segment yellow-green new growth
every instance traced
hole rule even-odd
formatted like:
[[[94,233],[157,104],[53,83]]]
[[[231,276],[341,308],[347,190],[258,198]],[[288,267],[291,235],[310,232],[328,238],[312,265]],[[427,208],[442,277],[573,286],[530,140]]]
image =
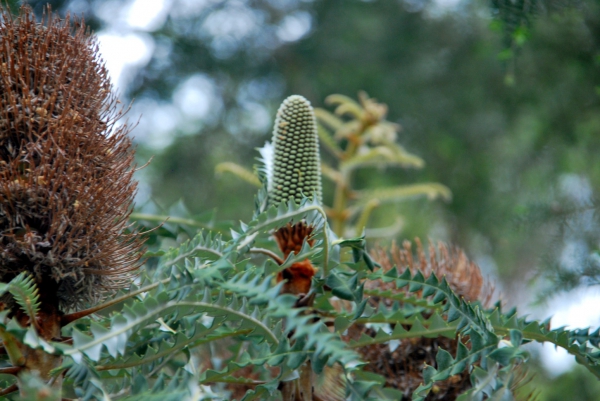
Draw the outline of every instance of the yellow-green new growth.
[[[274,125],[272,142],[274,147],[274,159],[272,177],[269,183],[269,195],[270,203],[275,205],[292,198],[299,204],[303,196],[311,196],[315,193],[318,201],[322,202],[322,194],[319,150],[316,121],[314,111],[307,99],[298,95],[293,95],[284,100],[278,111]]]

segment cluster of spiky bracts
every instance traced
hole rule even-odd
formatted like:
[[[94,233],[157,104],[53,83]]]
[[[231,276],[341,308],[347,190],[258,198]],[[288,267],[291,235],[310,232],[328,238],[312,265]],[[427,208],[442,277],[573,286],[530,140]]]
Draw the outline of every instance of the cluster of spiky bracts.
[[[77,308],[98,301],[110,290],[128,285],[139,266],[141,242],[138,235],[125,233],[136,185],[132,178],[133,148],[127,136],[129,129],[126,125],[116,126],[115,122],[122,116],[122,110],[111,90],[106,68],[99,57],[97,43],[81,22],[74,28],[68,17],[63,21],[47,13],[39,24],[29,7],[22,7],[19,16],[13,17],[6,10],[0,15],[0,281],[7,282],[24,270],[30,272],[36,280],[43,303],[55,304],[64,310]]]
[[[282,288],[282,293],[297,294],[308,294],[311,286],[312,277],[316,274],[316,269],[308,259],[292,264],[290,267],[285,269],[278,274],[277,282],[286,280]],[[313,228],[312,226],[308,226],[302,222],[294,224],[289,224],[277,230],[274,235],[278,245],[284,255],[284,260],[288,257],[291,252],[299,253],[305,240],[312,246],[314,241],[310,239]]]
[[[320,159],[315,115],[309,101],[300,95],[293,95],[284,100],[277,113],[273,131],[273,136],[272,140],[274,149],[273,170],[268,184],[269,194],[269,204],[274,205],[293,199],[297,204],[301,202],[303,196],[317,196],[317,202],[321,202],[322,193],[321,186]],[[308,259],[295,263],[278,274],[277,281],[286,280],[281,292],[293,294],[308,294],[312,278],[317,271]],[[282,227],[276,231],[274,235],[285,260],[291,252],[299,253],[305,239],[312,243],[309,239],[312,232],[312,227],[306,225],[302,220]]]
[[[441,242],[435,246],[430,243],[428,253],[424,250],[420,240],[416,239],[417,250],[413,255],[412,242],[404,241],[402,249],[394,244],[389,251],[378,247],[371,254],[385,272],[398,266],[400,274],[405,267],[414,273],[419,269],[427,278],[433,273],[438,277],[445,277],[454,292],[468,301],[480,301],[485,307],[490,305],[494,287],[483,279],[480,268],[470,260],[460,248],[451,247]],[[392,350],[388,344],[380,344],[363,347],[357,350],[367,363],[365,370],[382,375],[386,378],[386,385],[402,391],[405,396],[402,400],[409,400],[412,393],[423,381],[422,371],[424,364],[437,366],[436,356],[439,349],[443,349],[455,355],[459,340],[442,337],[437,338],[416,338],[404,340]],[[427,400],[453,401],[462,393],[471,387],[469,373],[465,371],[436,384],[436,389],[428,395]],[[367,282],[364,288],[395,292],[407,290],[396,288],[394,282],[386,283],[378,280]],[[356,324],[348,332],[348,338],[358,339],[363,334],[375,336],[375,330]],[[381,301],[390,304],[390,300],[371,297],[369,301],[375,309]]]

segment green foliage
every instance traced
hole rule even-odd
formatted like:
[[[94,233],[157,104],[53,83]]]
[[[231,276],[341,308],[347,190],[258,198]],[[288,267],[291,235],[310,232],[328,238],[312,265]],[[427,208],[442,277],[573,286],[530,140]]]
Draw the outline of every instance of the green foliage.
[[[395,142],[399,126],[386,120],[387,106],[377,102],[361,92],[359,96],[360,103],[342,95],[330,95],[325,101],[336,106],[334,114],[321,108],[315,110],[317,120],[318,136],[324,148],[330,152],[338,165],[334,168],[325,163],[320,166],[324,175],[334,183],[336,188],[328,216],[332,222],[332,230],[339,236],[361,232],[367,225],[370,216],[374,209],[385,203],[399,203],[411,198],[425,196],[429,199],[441,198],[447,200],[451,199],[451,192],[446,186],[436,183],[425,183],[374,189],[358,190],[353,187],[353,173],[357,170],[375,167],[421,168],[425,165],[422,159],[408,152]],[[297,158],[290,158],[293,149],[287,149],[284,140],[287,126],[293,117],[292,100],[303,106],[303,113],[312,113],[312,109],[305,99],[294,95],[283,103],[278,113],[273,132],[274,164],[271,168],[259,167],[258,174],[268,177],[272,174],[272,183],[268,183],[269,191],[273,193],[276,201],[287,199],[287,195],[280,195],[280,191],[290,191],[288,186],[297,172],[306,169],[305,175],[309,178],[298,193],[311,193],[315,191],[320,200],[321,194],[320,173],[313,177],[319,167],[300,165],[300,158],[296,167],[293,163]],[[228,171],[248,182],[258,180],[248,177],[249,171],[231,162],[217,164],[217,171]],[[310,133],[310,143],[304,144],[298,135],[294,136],[294,141],[300,141],[302,149],[315,148],[314,119],[310,118],[307,123],[311,127],[299,129]],[[269,154],[270,145],[261,150]],[[348,204],[351,199],[357,199],[352,206]],[[317,157],[312,163],[320,162]]]
[[[28,317],[31,321],[35,321],[40,307],[39,296],[38,290],[30,273],[26,272],[22,272],[9,283],[0,283],[0,296],[8,291],[12,296],[14,300]]]
[[[299,203],[295,197],[271,203],[268,179],[256,195],[253,219],[230,230],[230,235],[201,230],[190,239],[169,250],[149,254],[158,261],[141,275],[135,285],[101,305],[63,317],[62,341],[44,339],[35,323],[22,328],[19,318],[3,312],[0,330],[9,359],[15,368],[23,364],[20,345],[61,361],[47,382],[23,372],[21,383],[25,399],[34,399],[40,394],[73,394],[85,400],[115,398],[130,400],[195,398],[200,399],[228,398],[236,388],[242,388],[243,400],[276,399],[295,385],[313,391],[316,374],[348,400],[397,400],[404,389],[389,387],[387,378],[366,368],[386,358],[384,346],[397,342],[444,338],[455,342],[455,351],[438,348],[434,364],[422,366],[422,383],[411,391],[413,401],[424,401],[438,384],[468,373],[471,386],[463,389],[458,400],[510,399],[522,378],[518,368],[530,358],[523,345],[532,341],[550,343],[571,353],[582,366],[600,378],[600,331],[551,329],[548,322],[531,321],[518,316],[515,309],[504,313],[499,304],[489,310],[458,295],[446,279],[429,270],[427,275],[412,266],[381,267],[367,251],[365,234],[355,238],[341,238],[332,231],[313,180]],[[349,140],[338,170],[331,174],[348,176],[354,168],[375,163],[419,166],[423,163],[394,144],[395,126],[383,120],[385,107],[362,95],[360,104],[338,94],[329,100],[338,105],[335,115],[320,111],[321,119],[336,130],[333,137]],[[409,195],[450,196],[446,188],[438,184],[421,184],[359,193],[354,208],[366,208],[374,202],[394,201]],[[0,288],[11,295],[32,322],[36,322],[40,309],[38,291],[32,278],[22,274]],[[307,261],[319,268],[308,294],[293,295],[280,293],[284,284],[275,280],[279,273]],[[312,228],[310,241],[306,238],[282,261],[268,240],[276,229],[298,221]],[[268,153],[263,148],[263,165],[257,169],[262,178],[268,174]],[[151,235],[175,238],[170,230]],[[350,224],[348,219],[332,219],[333,223]],[[352,144],[367,147],[366,153],[359,152]],[[139,220],[151,221],[157,218],[143,214]],[[62,387],[51,385],[64,375]],[[347,122],[339,117],[352,116]]]
[[[46,383],[45,383],[38,375],[27,372],[21,375],[20,380],[24,383],[23,390],[16,399],[19,401],[52,401],[61,399],[61,394],[59,389],[54,389]]]
[[[499,399],[513,391],[515,366],[529,359],[521,345],[531,341],[549,342],[572,353],[582,365],[596,375],[600,375],[600,360],[597,350],[600,339],[599,331],[549,329],[547,322],[531,321],[518,317],[515,311],[503,312],[499,306],[486,310],[457,296],[446,281],[433,274],[426,278],[418,271],[392,269],[384,272],[371,262],[365,264],[364,239],[330,241],[323,209],[307,197],[301,205],[291,202],[265,210],[248,224],[242,224],[230,239],[226,240],[201,232],[192,240],[166,253],[152,277],[144,276],[138,285],[127,292],[132,295],[110,315],[76,321],[65,328],[65,333],[73,339],[72,344],[42,341],[36,334],[34,326],[24,329],[5,317],[2,328],[28,346],[64,357],[63,365],[55,374],[66,370],[65,390],[88,400],[123,393],[122,399],[177,399],[193,392],[203,399],[227,396],[226,386],[245,386],[249,389],[245,399],[261,399],[276,396],[279,383],[297,377],[297,370],[308,361],[317,375],[335,364],[342,367],[348,399],[394,399],[393,391],[382,387],[382,381],[361,372],[361,360],[355,350],[367,346],[423,337],[434,338],[442,336],[459,340],[455,355],[440,348],[435,365],[424,368],[422,385],[413,393],[413,400],[424,400],[434,384],[466,370],[471,372],[473,387],[460,399]],[[304,219],[315,224],[318,240],[313,247],[304,246],[297,257],[327,263],[328,267],[315,282],[315,308],[298,307],[296,297],[279,294],[280,285],[274,284],[268,261],[258,262],[248,258],[253,242],[286,221]],[[394,284],[397,291],[370,290],[369,295],[392,301],[388,306],[381,301],[375,310],[367,301],[364,284],[377,281]],[[352,326],[370,324],[380,327],[374,335],[347,341],[341,335]],[[21,299],[34,299],[35,290],[27,279],[18,277],[6,287],[21,289]],[[336,295],[349,304],[342,310],[331,309]],[[236,375],[245,368],[257,373],[256,379]],[[40,385],[39,380],[27,379],[27,392]],[[333,331],[326,326],[326,321],[335,322]],[[221,360],[219,367],[207,360]]]
[[[175,89],[199,69],[218,85],[228,84],[221,103],[229,105],[216,128],[197,123],[199,135],[174,135],[175,143],[162,149],[140,150],[159,155],[151,167],[153,194],[166,203],[183,195],[195,210],[221,205],[226,211],[249,215],[252,206],[236,183],[225,182],[220,188],[208,179],[216,161],[240,158],[249,166],[248,151],[262,139],[238,139],[233,122],[244,106],[235,102],[245,86],[283,76],[287,91],[302,91],[320,99],[333,90],[351,94],[364,87],[390,103],[391,115],[402,116],[408,134],[400,141],[425,159],[431,168],[422,173],[426,180],[446,183],[453,191],[454,201],[440,215],[425,209],[430,219],[453,230],[453,237],[463,243],[475,236],[495,245],[490,253],[506,277],[520,278],[513,269],[527,269],[540,253],[540,243],[549,236],[548,222],[573,222],[578,215],[566,214],[562,200],[555,196],[555,182],[566,173],[585,175],[595,189],[599,175],[594,163],[597,146],[597,47],[591,39],[598,26],[597,13],[589,12],[592,2],[539,1],[492,1],[496,19],[493,28],[501,30],[508,41],[499,47],[486,27],[488,9],[462,9],[460,16],[429,14],[430,9],[404,11],[394,2],[303,2],[295,11],[312,15],[312,32],[302,41],[279,47],[264,58],[263,40],[244,41],[233,55],[217,55],[216,36],[196,29],[223,8],[209,6],[197,17],[170,15],[165,26],[147,35],[156,38],[156,56],[127,92],[138,98],[172,100]],[[166,309],[166,317],[142,319],[127,335],[126,355],[112,356],[105,347],[100,350],[106,365],[84,364],[90,359],[83,354],[79,365],[65,358],[66,382],[79,395],[119,394],[119,389],[134,389],[129,398],[193,394],[204,383],[220,394],[228,394],[221,384],[243,381],[231,375],[241,370],[238,357],[211,351],[237,346],[256,354],[256,338],[215,318],[216,310],[189,317],[201,321],[202,327],[178,326],[179,309]],[[172,244],[191,234],[193,241],[160,258],[164,250],[155,252],[139,285],[148,290],[110,309],[125,315],[125,308],[157,296],[157,282],[175,297],[210,288],[211,301],[218,301],[222,284],[232,280],[264,286],[283,267],[257,257],[254,246],[273,248],[266,229],[244,236],[246,228],[236,229],[243,242],[237,242],[202,219],[172,219],[149,235],[155,248],[163,243]],[[359,288],[369,273],[324,226],[318,233],[322,242],[289,257],[287,265],[306,257],[327,267],[313,284],[318,292],[316,307],[324,320],[333,315],[337,334],[356,324],[395,325],[397,338],[411,338],[406,333],[455,337],[462,317],[449,324],[445,300],[437,303],[420,293]],[[504,351],[495,355],[505,366],[491,358],[486,369],[476,365],[472,369],[474,387],[465,397],[501,396],[511,386],[513,362],[525,358],[517,352],[511,362],[513,340],[550,342],[569,349],[587,369],[596,370],[597,335],[576,331],[551,331],[545,322],[527,323],[499,311],[483,311]],[[337,223],[336,232],[351,236],[372,225],[372,211],[384,203],[384,192],[370,188],[372,163],[380,157],[379,166],[419,167],[423,160],[370,143],[362,164],[345,164],[354,177],[349,184],[360,189],[349,194],[343,206],[345,222]],[[347,150],[349,134],[361,116],[361,105],[341,96],[335,99],[346,105],[335,113],[320,113],[319,138],[336,162]],[[383,381],[357,369],[347,384],[349,396],[384,399]],[[415,195],[406,184],[416,178],[409,171],[386,183],[386,199],[394,203]],[[265,31],[274,32],[286,14],[268,2],[257,1],[247,9],[265,16]],[[571,15],[534,20],[540,9],[552,11],[559,4],[586,4],[584,17]],[[103,332],[84,317],[64,331],[78,330],[86,342]],[[60,346],[53,349],[11,321],[9,334],[23,339],[27,333],[30,343],[60,354]],[[247,398],[266,399],[273,389],[259,379],[253,380]],[[560,232],[566,240],[576,236],[594,245],[598,242],[589,230],[578,227]],[[350,313],[325,308],[334,294],[353,304]],[[204,226],[224,234],[218,247],[207,230],[197,238],[190,227]],[[432,377],[458,361],[458,354],[442,355]],[[209,353],[228,362],[196,374]],[[261,190],[253,219],[264,218],[266,196]],[[160,211],[164,216],[136,215],[137,220],[164,223],[168,211]],[[340,169],[324,165],[323,173],[335,183],[340,177]],[[561,274],[557,281],[580,284],[581,274]],[[370,306],[365,296],[387,299],[392,305]],[[385,222],[395,222],[385,234],[397,233],[400,222],[385,212]],[[252,100],[267,105],[280,95],[271,93]],[[95,322],[110,331],[111,320],[103,314]],[[224,293],[226,309],[235,296],[228,288]],[[187,273],[191,282],[182,284],[181,294],[175,288]],[[360,254],[363,246],[357,241],[351,252]],[[165,48],[170,49],[169,62],[162,62]],[[256,184],[249,171],[237,171]],[[240,319],[235,324],[253,324],[257,321]],[[363,344],[380,343],[367,335]],[[423,216],[407,216],[409,225]],[[265,302],[255,306],[267,315]],[[445,197],[448,193],[438,189],[433,195]],[[204,277],[193,270],[210,269]],[[146,369],[148,376],[138,375],[136,369]],[[461,339],[468,348],[471,340],[462,335]],[[86,21],[94,21],[93,6]],[[517,51],[523,62],[516,68]],[[202,397],[212,397],[203,387]],[[336,63],[327,62],[334,52]],[[52,1],[59,10],[62,1]],[[250,72],[238,66],[253,66]],[[394,129],[384,125],[384,133]]]

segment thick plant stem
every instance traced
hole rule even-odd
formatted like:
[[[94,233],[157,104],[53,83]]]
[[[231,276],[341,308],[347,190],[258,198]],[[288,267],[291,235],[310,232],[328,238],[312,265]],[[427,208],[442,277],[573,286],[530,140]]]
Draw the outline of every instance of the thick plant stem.
[[[348,217],[348,213],[346,208],[351,182],[351,171],[345,168],[341,165],[340,169],[339,179],[336,183],[336,187],[334,196],[333,207],[332,228],[335,234],[339,237],[345,236],[344,230]],[[349,144],[340,161],[340,165],[344,160],[348,160],[354,157],[357,152],[360,133],[349,138]]]
[[[138,213],[131,213],[130,217],[129,215],[130,220],[137,221],[145,221],[161,223],[161,224],[168,223],[178,224],[210,230],[220,232],[220,230],[208,224],[203,223],[192,219],[187,219],[173,216],[163,215],[158,215]]]
[[[18,386],[15,384],[13,384],[1,390],[0,391],[0,396],[4,396],[12,393],[17,391],[18,390]]]
[[[380,203],[378,199],[371,199],[365,206],[357,222],[356,227],[356,231],[355,235],[357,236],[361,235],[361,234],[366,227],[369,218],[373,210],[378,207]]]
[[[41,306],[36,317],[38,335],[46,341],[55,341],[61,338],[61,319],[62,313],[59,309],[59,300],[56,294],[58,284],[52,280],[46,279],[39,284],[40,294],[40,302]],[[42,349],[33,349],[23,344],[19,344],[25,358],[25,368],[30,371],[38,371],[42,379],[47,381],[51,379],[51,372],[62,364],[62,356],[50,354]],[[58,388],[62,388],[62,375],[58,379],[53,382],[52,386]]]
[[[119,303],[128,299],[157,287],[161,284],[166,284],[172,279],[170,278],[149,285],[132,292],[116,298],[97,306],[62,316],[61,321],[61,326],[65,326],[70,323],[74,321],[97,312],[106,308],[110,306],[115,305]]]
[[[333,209],[332,224],[332,228],[334,232],[338,237],[342,237],[346,221],[345,211],[347,199],[348,178],[346,173],[342,173],[340,179],[336,184],[334,199]]]

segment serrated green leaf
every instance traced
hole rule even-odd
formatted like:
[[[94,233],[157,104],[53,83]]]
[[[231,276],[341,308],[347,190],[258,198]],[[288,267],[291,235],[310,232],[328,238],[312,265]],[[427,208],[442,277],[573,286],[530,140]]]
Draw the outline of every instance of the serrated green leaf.
[[[29,318],[31,322],[36,322],[40,305],[38,289],[32,276],[27,272],[22,272],[14,278],[8,285],[3,288],[4,292],[8,289],[15,301],[26,314]]]
[[[357,194],[360,205],[365,205],[372,200],[376,199],[381,203],[397,203],[414,197],[425,196],[431,200],[441,198],[447,201],[451,199],[451,193],[448,188],[440,184],[432,183],[426,184],[416,184],[387,188],[382,188],[370,190],[366,190],[358,191]]]

